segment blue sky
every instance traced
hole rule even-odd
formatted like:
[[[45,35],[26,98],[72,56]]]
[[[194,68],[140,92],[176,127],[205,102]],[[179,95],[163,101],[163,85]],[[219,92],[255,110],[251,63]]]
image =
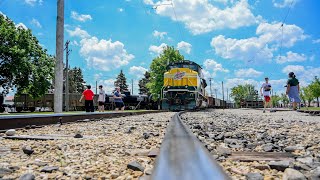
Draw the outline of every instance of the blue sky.
[[[166,0],[93,0],[89,1],[65,0],[65,41],[70,39],[72,52],[70,56],[70,65],[81,67],[84,72],[84,77],[87,82],[95,86],[95,81],[106,86],[108,91],[112,91],[114,79],[121,69],[123,69],[130,84],[132,78],[134,82],[134,92],[137,93],[137,84],[143,73],[148,69],[153,58],[162,52],[162,46],[169,45],[178,48],[185,57],[198,63],[203,66],[205,78],[213,77],[213,89],[218,89],[218,96],[221,96],[221,81],[224,81],[226,89],[239,84],[251,83],[259,87],[265,76],[270,78],[275,91],[279,93],[284,91],[283,87],[286,81],[288,72],[294,71],[303,86],[308,84],[316,74],[320,77],[320,37],[319,18],[320,1],[314,0],[303,1],[299,0]],[[56,0],[0,0],[0,11],[11,19],[18,25],[22,25],[30,29],[50,54],[55,54]]]

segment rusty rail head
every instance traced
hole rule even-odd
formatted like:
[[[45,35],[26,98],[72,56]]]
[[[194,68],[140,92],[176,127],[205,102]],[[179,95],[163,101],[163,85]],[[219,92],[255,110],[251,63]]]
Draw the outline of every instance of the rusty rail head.
[[[207,151],[196,137],[192,133],[182,122],[179,116],[182,113],[176,113],[169,124],[163,141],[160,149],[160,153],[157,159],[156,164],[153,171],[151,179],[154,180],[209,180],[219,180],[230,179],[223,170],[213,158],[211,154]]]

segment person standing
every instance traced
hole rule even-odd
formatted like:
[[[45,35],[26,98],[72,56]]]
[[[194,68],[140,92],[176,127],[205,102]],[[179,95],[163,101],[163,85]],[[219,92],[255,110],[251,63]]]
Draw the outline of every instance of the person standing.
[[[91,85],[87,85],[87,89],[83,91],[85,92],[82,93],[82,95],[79,101],[80,103],[84,97],[85,100],[85,106],[86,112],[94,112],[94,108],[93,103],[94,94],[92,90],[91,89]]]
[[[98,104],[98,108],[99,112],[104,112],[105,97],[105,90],[104,92],[103,87],[101,84],[99,87],[99,91]]]
[[[299,82],[294,73],[295,72],[291,72],[288,74],[289,80],[288,78],[287,85],[286,94],[288,95],[289,99],[293,106],[293,110],[297,110],[297,103],[299,103],[301,102],[299,94],[300,89]]]
[[[124,104],[123,99],[122,101],[122,96],[120,91],[120,87],[116,87],[116,91],[115,91],[113,96],[116,107],[116,109],[114,110],[118,111],[119,109],[119,108],[123,111],[125,107]]]
[[[264,106],[263,113],[265,113],[265,110],[269,104],[270,110],[270,112],[275,112],[272,110],[273,104],[272,106],[271,95],[271,88],[272,90],[271,84],[267,81],[269,81],[269,79],[267,76],[265,79],[265,83],[263,83],[260,89],[260,92],[263,97],[264,95]]]

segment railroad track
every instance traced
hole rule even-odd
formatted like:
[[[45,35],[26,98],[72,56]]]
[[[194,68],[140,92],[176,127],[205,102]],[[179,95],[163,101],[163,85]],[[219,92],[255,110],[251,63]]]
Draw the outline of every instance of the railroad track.
[[[44,125],[55,124],[59,123],[61,124],[75,122],[80,121],[93,119],[110,118],[125,116],[138,115],[142,114],[155,113],[164,112],[162,111],[149,111],[145,110],[147,111],[121,112],[116,112],[94,113],[89,113],[67,114],[53,114],[31,115],[4,115],[0,116],[0,131],[4,131],[8,129],[27,128],[38,128]]]
[[[308,114],[316,116],[320,116],[320,111],[312,110],[298,110],[298,112],[304,113],[308,113]]]
[[[158,157],[153,171],[151,179],[156,180],[179,180],[177,179],[192,180],[196,179],[199,180],[204,180],[208,179],[215,180],[231,179],[228,176],[213,158],[211,154],[206,150],[202,144],[183,123],[180,118],[180,115],[184,112],[179,112],[174,115],[171,120],[166,130],[166,133],[164,138],[160,149],[160,153]]]
[[[116,118],[91,122],[75,123],[61,125],[52,125],[37,129],[18,131],[18,135],[36,135],[47,134],[51,139],[40,138],[48,142],[36,141],[13,141],[4,137],[1,141],[6,145],[0,152],[10,155],[5,155],[3,161],[18,164],[23,169],[31,163],[32,158],[22,162],[20,157],[26,157],[19,148],[28,144],[36,151],[31,157],[38,158],[52,166],[56,166],[60,168],[48,176],[58,178],[83,178],[87,176],[95,179],[100,177],[125,179],[130,177],[134,179],[187,179],[230,179],[229,175],[234,179],[251,179],[248,177],[270,178],[281,179],[284,175],[290,175],[292,171],[301,172],[307,177],[318,177],[317,168],[320,164],[318,131],[320,126],[316,121],[317,117],[305,116],[299,113],[288,116],[285,112],[273,113],[258,113],[252,110],[215,110],[211,111],[198,112],[183,114],[170,112],[137,116]],[[60,161],[61,165],[51,161],[52,157],[57,157],[56,152],[68,154],[66,160],[73,163],[65,164]],[[87,167],[86,162],[95,162],[98,155],[101,160],[98,166],[90,164],[90,171],[86,171]],[[14,179],[20,176],[24,171],[16,171],[5,177]],[[73,134],[79,130],[83,132],[83,139],[75,139]],[[128,165],[132,162],[137,162],[141,165],[131,170]],[[34,175],[38,177],[43,176],[36,167]],[[160,153],[151,150],[160,148]],[[116,158],[120,163],[114,163]],[[304,117],[306,122],[299,119]],[[112,167],[107,169],[106,165]],[[297,135],[298,130],[301,134]]]

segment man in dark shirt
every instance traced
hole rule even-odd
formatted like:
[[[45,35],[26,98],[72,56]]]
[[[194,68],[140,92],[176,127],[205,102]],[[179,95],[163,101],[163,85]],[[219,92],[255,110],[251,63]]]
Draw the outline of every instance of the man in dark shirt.
[[[87,85],[87,89],[83,92],[81,97],[79,101],[80,103],[84,97],[85,101],[85,106],[86,112],[94,112],[94,108],[93,103],[94,94],[91,89],[91,86],[89,85]]]

